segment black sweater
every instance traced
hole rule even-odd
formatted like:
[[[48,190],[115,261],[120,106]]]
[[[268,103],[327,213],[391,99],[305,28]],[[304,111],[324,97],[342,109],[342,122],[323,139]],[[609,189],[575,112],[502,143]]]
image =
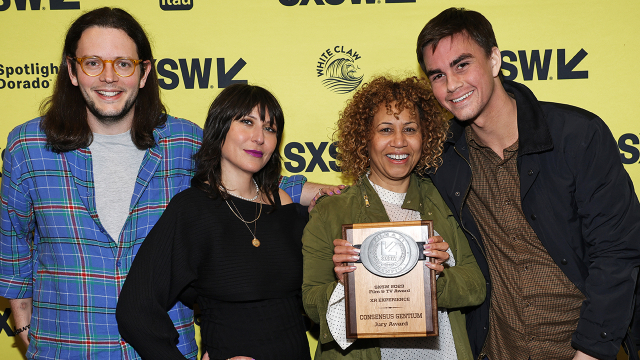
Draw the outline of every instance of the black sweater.
[[[296,209],[297,204],[279,206],[271,213],[272,207],[264,204],[255,234],[262,244],[257,248],[252,245],[253,236],[247,228],[232,212],[223,199],[210,199],[202,190],[190,188],[175,196],[140,248],[121,292],[116,314],[121,334],[144,359],[184,359],[177,348],[178,334],[167,312],[178,299],[188,303],[194,300],[209,309],[224,307],[224,312],[212,315],[203,310],[203,321],[212,320],[218,327],[209,331],[213,327],[203,323],[203,343],[211,355],[223,341],[225,358],[240,355],[257,357],[247,353],[247,347],[239,338],[236,346],[217,338],[229,335],[224,329],[237,328],[243,314],[252,314],[245,305],[255,306],[255,302],[285,299],[288,307],[297,306],[302,280],[301,234],[306,221]],[[256,218],[256,203],[233,198],[228,202],[235,205],[244,219],[250,221]],[[296,319],[285,319],[299,334],[292,334],[293,342],[303,341],[304,329],[298,326],[302,319],[298,311]],[[278,330],[266,328],[251,336],[258,339]],[[253,311],[253,320],[260,322],[261,313]],[[292,316],[297,312],[288,308],[286,316]],[[243,334],[254,328],[255,324],[249,329],[237,329]],[[286,337],[290,334],[280,334],[279,338]],[[253,232],[255,224],[248,224]],[[269,309],[275,304],[269,301]]]

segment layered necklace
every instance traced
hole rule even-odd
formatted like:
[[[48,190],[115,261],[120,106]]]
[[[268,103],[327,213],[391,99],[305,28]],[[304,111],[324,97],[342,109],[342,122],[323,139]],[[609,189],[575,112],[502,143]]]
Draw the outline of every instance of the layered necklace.
[[[256,218],[251,221],[247,221],[241,216],[240,212],[235,205],[232,200],[227,201],[229,200],[224,199],[229,208],[236,217],[243,222],[253,237],[252,244],[255,247],[260,247],[260,241],[256,238],[257,226],[257,221],[261,215],[262,207],[262,202],[256,203]],[[252,179],[256,188],[256,194],[252,199],[247,198],[231,193],[227,191],[228,194],[241,199],[248,201],[254,201],[258,198],[260,193],[259,188],[255,180]],[[254,230],[252,231],[249,226],[252,222],[254,225]],[[231,201],[233,208],[228,202]],[[258,203],[259,205],[259,212],[258,209]]]
[[[256,181],[252,178],[256,191],[256,195],[252,198],[246,198],[236,194],[234,194],[228,191],[226,191],[228,194],[241,199],[248,201],[254,201],[258,198],[259,194],[259,188]],[[223,190],[225,190],[221,187],[220,189]]]

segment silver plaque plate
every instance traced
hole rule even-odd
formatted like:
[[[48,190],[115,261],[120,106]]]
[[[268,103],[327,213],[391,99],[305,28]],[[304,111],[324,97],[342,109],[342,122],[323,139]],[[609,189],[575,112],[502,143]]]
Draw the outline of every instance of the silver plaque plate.
[[[368,236],[362,243],[360,255],[362,264],[373,274],[383,277],[396,277],[404,275],[413,269],[418,262],[419,254],[419,248],[415,241],[409,236],[401,232],[393,230],[380,231]]]

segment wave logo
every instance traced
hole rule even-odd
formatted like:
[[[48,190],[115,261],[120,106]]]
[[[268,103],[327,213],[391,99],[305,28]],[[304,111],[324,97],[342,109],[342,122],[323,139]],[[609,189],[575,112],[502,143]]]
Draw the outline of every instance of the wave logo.
[[[159,0],[160,8],[165,11],[182,10],[191,10],[193,6],[193,2],[190,0]]]
[[[362,57],[352,49],[345,50],[344,46],[337,45],[333,48],[326,49],[319,58],[316,69],[318,77],[322,77],[322,84],[331,91],[340,94],[345,94],[350,92],[357,88],[362,82],[364,74],[359,74],[360,68],[356,65],[356,61]]]

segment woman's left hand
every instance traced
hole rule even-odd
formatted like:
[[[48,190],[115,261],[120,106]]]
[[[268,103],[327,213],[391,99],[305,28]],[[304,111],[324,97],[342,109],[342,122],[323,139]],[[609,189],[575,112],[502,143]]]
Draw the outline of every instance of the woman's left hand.
[[[439,275],[444,269],[443,263],[449,259],[449,255],[446,251],[449,249],[449,245],[445,242],[441,236],[434,236],[429,238],[427,244],[424,245],[424,254],[428,257],[434,258],[434,262],[428,261],[424,262],[426,266],[436,271],[436,275]]]

